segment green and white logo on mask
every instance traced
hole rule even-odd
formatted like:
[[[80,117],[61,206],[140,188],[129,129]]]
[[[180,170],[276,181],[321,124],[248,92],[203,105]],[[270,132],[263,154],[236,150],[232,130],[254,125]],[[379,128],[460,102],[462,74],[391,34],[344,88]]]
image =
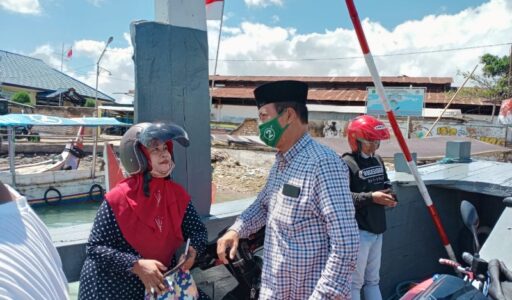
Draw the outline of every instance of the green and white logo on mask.
[[[264,134],[265,138],[266,139],[270,141],[273,141],[275,138],[275,130],[271,127],[267,128],[266,128],[263,134]]]
[[[267,145],[271,147],[275,147],[279,141],[284,131],[288,128],[287,124],[284,128],[279,124],[278,119],[281,115],[280,113],[279,115],[272,119],[264,123],[259,125],[260,139]]]

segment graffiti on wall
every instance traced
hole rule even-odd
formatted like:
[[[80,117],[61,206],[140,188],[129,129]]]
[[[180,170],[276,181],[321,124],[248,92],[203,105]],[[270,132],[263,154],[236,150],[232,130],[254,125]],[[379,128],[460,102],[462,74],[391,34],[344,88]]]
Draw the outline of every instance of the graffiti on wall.
[[[476,127],[472,126],[467,126],[468,135],[466,136],[488,143],[503,146],[505,146],[506,127],[490,127],[484,126],[486,127],[480,126]]]
[[[502,126],[483,125],[463,124],[455,122],[441,122],[432,129],[430,136],[441,136],[468,137],[492,144],[504,146],[507,128]],[[320,136],[330,138],[344,138],[348,121],[338,120],[329,120],[327,121],[310,121],[310,132],[314,136]],[[434,122],[426,122],[419,120],[413,120],[410,124],[409,138],[423,138]],[[398,123],[400,129],[405,138],[407,135],[407,122],[403,121]],[[387,120],[382,120],[389,129],[392,136],[393,134],[391,128]],[[512,134],[509,134],[507,144],[510,144]]]
[[[465,126],[460,125],[462,126],[440,126],[435,128],[438,136],[466,136],[467,132]]]
[[[432,130],[430,136],[447,136],[468,137],[492,144],[504,146],[505,144],[506,128],[501,126],[480,126],[461,124],[437,124]],[[411,138],[423,138],[426,134],[433,123],[417,121],[413,121],[411,125],[412,129],[410,134]]]
[[[322,128],[323,137],[330,138],[341,138],[345,137],[345,131],[348,124],[348,121],[338,120],[329,120],[327,121],[323,121]]]

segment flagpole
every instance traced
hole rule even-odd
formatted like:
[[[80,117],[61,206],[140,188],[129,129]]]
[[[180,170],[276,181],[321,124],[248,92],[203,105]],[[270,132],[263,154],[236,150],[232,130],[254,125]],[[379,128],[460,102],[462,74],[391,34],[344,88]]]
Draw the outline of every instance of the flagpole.
[[[223,24],[224,5],[225,1],[222,1],[222,9],[220,21],[220,26],[219,30],[217,47],[216,51],[216,55],[214,65],[214,69],[210,93],[210,110],[213,104],[213,91],[215,84],[215,78],[217,71],[218,59],[220,47],[221,36]]]
[[[63,70],[63,65],[64,49],[64,45],[65,47],[64,43],[62,43],[61,56],[61,61],[60,72],[64,71]],[[62,92],[60,92],[59,97],[59,106],[63,106],[62,103]]]
[[[61,63],[60,70],[62,73],[63,69],[63,65],[64,49],[64,43],[62,43],[61,58]]]

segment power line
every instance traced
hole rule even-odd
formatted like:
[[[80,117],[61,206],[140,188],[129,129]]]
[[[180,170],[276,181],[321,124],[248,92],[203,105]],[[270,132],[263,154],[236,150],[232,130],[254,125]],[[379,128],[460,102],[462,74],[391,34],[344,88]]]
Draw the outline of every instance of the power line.
[[[512,45],[512,42],[508,42],[506,43],[502,43],[462,47],[443,49],[436,49],[419,51],[401,52],[397,53],[379,54],[373,54],[374,57],[387,57],[402,56],[424,54],[440,53],[449,52],[460,51],[484,48],[491,47],[496,47]],[[295,59],[291,58],[261,59],[219,59],[219,61],[232,62],[282,62],[305,61],[323,61],[342,60],[359,59],[363,59],[363,56],[357,55],[359,56],[336,57],[316,58],[318,57],[306,58],[297,58]],[[108,49],[109,52],[133,52],[133,48],[125,48],[123,49]],[[209,59],[210,61],[214,61],[214,59]]]
[[[400,56],[413,55],[424,54],[439,53],[468,50],[483,48],[505,46],[512,45],[512,41],[507,43],[493,44],[463,47],[444,49],[437,49],[420,51],[404,52],[399,53],[379,54],[373,54],[374,57],[387,57]],[[324,58],[308,58],[286,59],[219,59],[219,61],[232,62],[283,62],[306,61],[323,61],[342,60],[359,59],[363,59],[363,56],[350,56],[346,57]],[[211,58],[210,61],[214,61]]]

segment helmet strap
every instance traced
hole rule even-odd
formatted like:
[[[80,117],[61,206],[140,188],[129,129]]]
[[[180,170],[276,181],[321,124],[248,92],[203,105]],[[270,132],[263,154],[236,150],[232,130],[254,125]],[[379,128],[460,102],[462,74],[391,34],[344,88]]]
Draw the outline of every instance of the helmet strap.
[[[356,152],[359,156],[361,155],[362,143],[358,140],[356,138],[356,142],[357,148]]]
[[[150,191],[149,184],[152,178],[150,171],[146,170],[143,175],[143,188],[144,194],[146,197],[150,197]]]

